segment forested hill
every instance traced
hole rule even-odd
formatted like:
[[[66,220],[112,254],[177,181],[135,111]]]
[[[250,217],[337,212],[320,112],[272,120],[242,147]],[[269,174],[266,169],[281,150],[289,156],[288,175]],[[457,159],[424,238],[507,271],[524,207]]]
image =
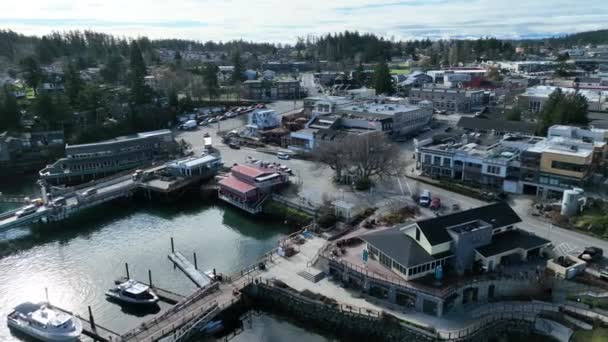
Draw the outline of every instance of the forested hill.
[[[608,28],[603,30],[589,31],[571,34],[567,35],[563,37],[559,37],[550,39],[560,45],[567,46],[582,45],[593,44],[591,45],[604,44],[608,44]]]

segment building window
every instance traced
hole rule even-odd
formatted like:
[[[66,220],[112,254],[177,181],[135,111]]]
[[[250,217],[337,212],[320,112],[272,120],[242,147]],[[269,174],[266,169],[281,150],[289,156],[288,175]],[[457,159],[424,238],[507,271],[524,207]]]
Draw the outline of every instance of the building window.
[[[430,164],[431,162],[431,155],[429,155],[425,154],[424,157],[424,163],[426,164]]]
[[[492,174],[500,174],[501,168],[497,166],[487,165],[486,168],[486,172]]]
[[[416,228],[416,241],[420,241],[420,237],[421,233],[419,228]]]
[[[584,172],[586,166],[584,165],[575,164],[566,162],[556,161],[552,161],[552,165],[551,163],[552,168],[557,169],[576,172]]]
[[[444,158],[443,161],[443,166],[446,167],[450,167],[451,161],[451,159],[449,158]]]
[[[434,156],[433,160],[433,164],[436,165],[440,165],[441,163],[441,157],[437,156]]]

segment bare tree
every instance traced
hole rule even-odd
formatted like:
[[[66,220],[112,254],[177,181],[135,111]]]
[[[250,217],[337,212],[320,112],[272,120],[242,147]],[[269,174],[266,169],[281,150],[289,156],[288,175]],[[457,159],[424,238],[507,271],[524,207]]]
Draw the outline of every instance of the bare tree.
[[[327,142],[320,144],[316,149],[315,154],[319,162],[326,164],[336,172],[336,178],[340,180],[344,172],[348,172],[356,176],[361,182],[369,182],[371,178],[375,177],[396,176],[403,174],[406,166],[405,162],[401,155],[399,147],[391,142],[384,134],[378,133],[379,134],[372,133],[363,135],[351,135],[339,141]]]

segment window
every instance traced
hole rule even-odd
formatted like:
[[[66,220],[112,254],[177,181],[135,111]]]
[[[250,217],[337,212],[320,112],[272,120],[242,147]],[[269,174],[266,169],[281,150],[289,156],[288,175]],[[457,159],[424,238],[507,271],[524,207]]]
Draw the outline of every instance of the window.
[[[434,156],[433,160],[433,164],[436,165],[440,165],[441,163],[441,157],[437,156]]]
[[[552,168],[557,169],[576,172],[584,172],[586,168],[586,165],[582,165],[565,162],[557,161],[552,161],[552,165],[551,163]]]
[[[431,162],[431,155],[429,155],[425,154],[424,157],[424,163],[426,164],[430,164]]]
[[[487,165],[486,168],[486,172],[492,174],[500,174],[501,170],[501,168],[497,166]]]
[[[451,161],[451,159],[449,158],[444,158],[443,161],[443,166],[446,167],[450,167]]]
[[[421,233],[419,228],[416,228],[416,241],[420,241],[420,237]]]

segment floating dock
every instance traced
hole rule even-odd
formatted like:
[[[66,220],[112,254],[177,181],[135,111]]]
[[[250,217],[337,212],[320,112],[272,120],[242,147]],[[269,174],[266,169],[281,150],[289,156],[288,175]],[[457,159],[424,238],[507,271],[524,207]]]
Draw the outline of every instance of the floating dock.
[[[211,278],[206,275],[202,273],[179,252],[173,252],[167,256],[168,258],[194,282],[199,288],[204,288],[211,283]]]
[[[159,300],[169,304],[174,305],[178,303],[186,298],[185,296],[174,292],[151,285],[144,282],[138,281],[139,283],[147,285],[155,292],[159,299]],[[129,279],[125,277],[121,277],[117,279],[116,278],[115,283],[120,283],[124,282]]]
[[[81,321],[82,326],[83,330],[82,334],[91,338],[96,341],[105,342],[116,341],[120,341],[121,335],[107,328],[101,326],[86,319],[69,311],[53,305],[52,307],[58,310],[73,316]]]

